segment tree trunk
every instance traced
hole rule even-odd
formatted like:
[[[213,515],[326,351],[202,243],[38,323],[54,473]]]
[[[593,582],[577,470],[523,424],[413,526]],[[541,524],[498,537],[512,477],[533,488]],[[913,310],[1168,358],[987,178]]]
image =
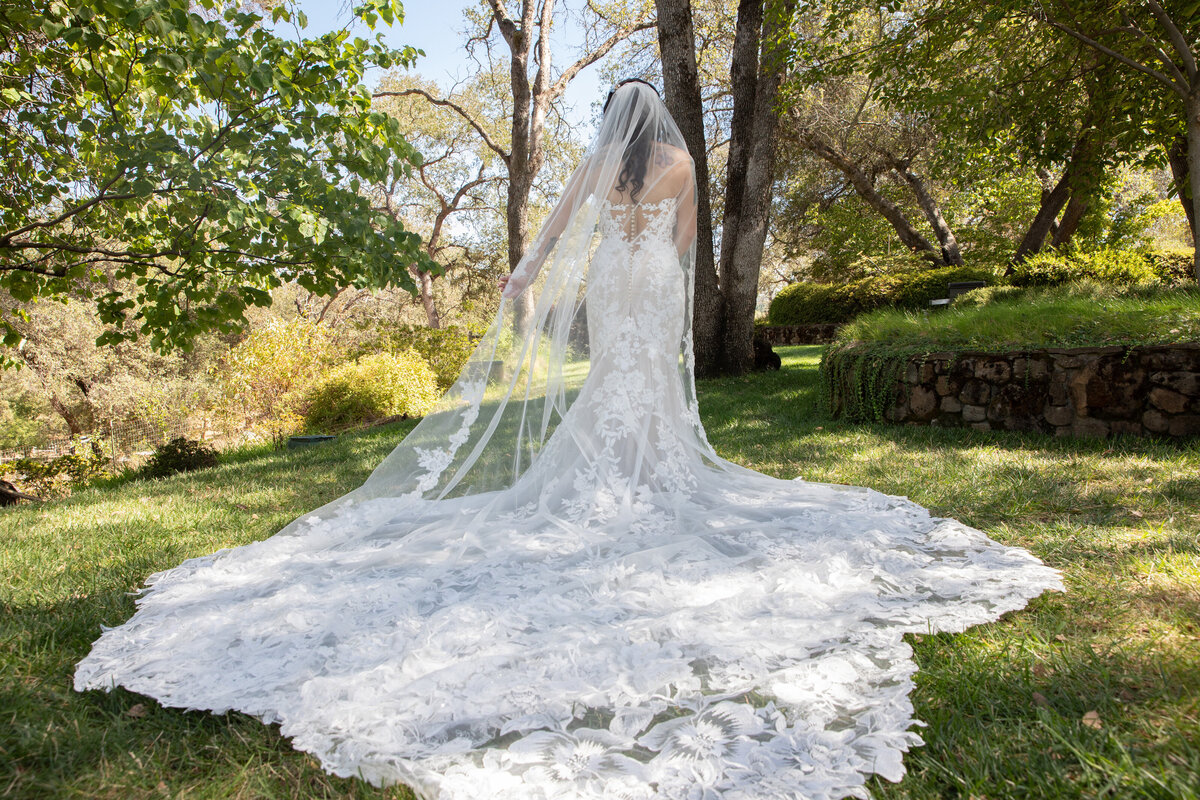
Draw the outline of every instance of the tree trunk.
[[[1196,212],[1190,189],[1190,171],[1188,165],[1188,140],[1186,136],[1181,135],[1175,137],[1171,145],[1167,150],[1167,155],[1179,200],[1183,208],[1192,236],[1194,244],[1196,240]]]
[[[839,151],[831,144],[822,141],[814,135],[802,132],[799,138],[800,144],[841,171],[851,183],[861,198],[888,221],[897,233],[903,244],[913,252],[927,259],[936,266],[942,263],[940,255],[903,214],[901,210],[876,190],[870,178],[847,156]]]
[[[961,266],[963,263],[960,248],[956,238],[941,212],[939,207],[923,180],[911,170],[911,165],[906,161],[893,160],[893,166],[913,190],[919,204],[940,243],[942,255],[942,263],[946,265]]]
[[[67,425],[69,432],[72,436],[84,433],[83,426],[77,417],[63,401],[59,397],[57,393],[51,392],[49,398],[51,407],[59,414]]]
[[[1054,187],[1055,182],[1050,174],[1043,167],[1036,167],[1036,173],[1041,184],[1040,201],[1041,204],[1046,203]],[[1057,233],[1057,220],[1051,224],[1048,234],[1052,236]]]
[[[1056,248],[1068,243],[1076,231],[1082,218],[1090,205],[1090,195],[1078,193],[1072,193],[1062,217],[1052,235],[1051,246]]]
[[[510,272],[515,271],[525,254],[529,231],[529,196],[539,159],[534,151],[536,144],[532,135],[532,115],[533,101],[528,72],[530,51],[533,40],[534,19],[537,6],[536,0],[523,0],[520,27],[506,29],[506,21],[496,20],[510,48],[510,81],[513,94],[513,105],[506,215]],[[514,317],[516,340],[520,341],[528,327],[533,311],[532,292],[524,292],[515,300]],[[553,5],[553,0],[544,0],[545,4]]]
[[[1025,236],[1019,246],[1006,273],[1011,274],[1013,264],[1020,263],[1040,250],[1045,239],[1056,222],[1059,213],[1069,198],[1069,166],[1053,189],[1048,193],[1044,193],[1041,205]]]
[[[707,153],[700,86],[695,54],[695,41],[690,0],[656,0],[657,29],[663,72],[665,102],[684,138],[695,165],[697,197],[697,230],[693,296],[693,345],[696,377],[708,377],[719,373],[724,317],[724,300],[720,291],[714,259]]]
[[[1193,213],[1192,220],[1200,220],[1200,86],[1194,86],[1185,104],[1187,124],[1187,161]],[[1193,240],[1194,254],[1193,269],[1197,282],[1200,283],[1200,247],[1195,236],[1195,228],[1193,222]]]
[[[1048,235],[1053,232],[1055,239],[1065,242],[1070,238],[1078,224],[1079,219],[1075,217],[1073,226],[1066,224],[1070,221],[1068,217],[1057,223],[1059,213],[1070,199],[1075,202],[1075,207],[1068,213],[1081,216],[1092,196],[1099,182],[1092,172],[1100,166],[1099,158],[1102,148],[1092,121],[1095,117],[1097,99],[1092,98],[1093,107],[1085,116],[1060,180],[1048,194],[1043,193],[1042,204],[1010,263],[1007,274],[1011,274],[1012,265],[1020,263],[1041,249]]]
[[[428,327],[435,329],[440,328],[440,316],[436,307],[432,286],[432,277],[429,272],[412,270],[417,281],[420,292],[421,301],[426,314]]]
[[[723,286],[725,286],[736,239],[746,180],[746,172],[753,144],[753,128],[755,117],[755,97],[758,86],[758,68],[763,12],[763,0],[741,0],[738,9],[730,72],[730,83],[733,105],[726,171],[725,201],[718,273]]]
[[[794,3],[787,2],[768,16],[764,15],[763,0],[747,0],[740,5],[731,73],[734,92],[734,108],[721,257],[721,283],[725,297],[724,369],[731,374],[742,374],[752,369],[754,364],[753,327],[763,249],[770,219],[778,122],[775,101],[782,78],[782,66],[772,52],[781,17],[787,17]]]

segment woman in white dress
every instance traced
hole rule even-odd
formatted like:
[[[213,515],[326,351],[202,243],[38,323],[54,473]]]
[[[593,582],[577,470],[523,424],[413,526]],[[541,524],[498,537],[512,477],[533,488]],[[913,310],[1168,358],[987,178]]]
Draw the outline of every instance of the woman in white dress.
[[[995,619],[1048,589],[1062,589],[1060,576],[1023,549],[1006,547],[953,520],[938,519],[908,500],[861,488],[776,479],[729,463],[709,447],[698,414],[692,369],[691,307],[696,218],[694,169],[679,132],[653,87],[634,80],[611,93],[598,133],[522,264],[506,282],[499,312],[454,387],[356,490],[298,519],[267,540],[205,556],[149,577],[131,619],[105,631],[76,669],[77,690],[123,686],[180,708],[242,711],[272,723],[331,772],[380,784],[403,782],[426,798],[723,798],[727,800],[863,797],[870,774],[900,780],[903,752],[919,743],[909,697],[915,668],[904,632],[955,631]],[[514,337],[510,298],[534,292],[533,314]]]

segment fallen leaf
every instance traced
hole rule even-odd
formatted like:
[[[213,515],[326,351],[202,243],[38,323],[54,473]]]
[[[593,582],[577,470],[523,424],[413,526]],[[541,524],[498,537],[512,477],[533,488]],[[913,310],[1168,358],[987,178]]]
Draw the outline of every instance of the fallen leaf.
[[[1141,512],[1136,510],[1132,510],[1130,513],[1133,517],[1137,518],[1141,518],[1145,515]]]
[[[138,703],[128,709],[125,713],[129,716],[135,718],[140,718],[145,717],[147,713],[147,709],[144,704]]]
[[[1048,700],[1042,693],[1034,691],[1031,696],[1036,705],[1047,708],[1051,705]]]
[[[1103,727],[1100,715],[1094,709],[1084,714],[1081,721],[1084,725],[1098,730]]]
[[[1053,637],[1056,641],[1063,642],[1067,641],[1067,638],[1062,634],[1057,634]]]

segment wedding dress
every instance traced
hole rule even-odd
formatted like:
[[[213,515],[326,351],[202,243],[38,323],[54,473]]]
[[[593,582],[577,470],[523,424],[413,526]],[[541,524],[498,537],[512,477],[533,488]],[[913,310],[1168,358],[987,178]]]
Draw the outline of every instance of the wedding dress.
[[[695,219],[694,178],[682,139],[654,90],[634,82],[615,91],[597,137],[505,293],[535,292],[538,302],[515,339],[507,299],[456,386],[356,491],[301,517],[270,539],[200,557],[149,577],[131,619],[104,632],[75,672],[76,689],[126,687],[173,707],[258,715],[335,774],[382,784],[403,782],[427,798],[518,800],[541,798],[721,798],[728,800],[864,797],[870,774],[900,780],[903,753],[920,742],[909,697],[915,668],[904,632],[959,631],[1017,609],[1047,589],[1062,589],[1060,576],[1023,549],[1003,546],[959,522],[935,518],[913,502],[863,488],[772,478],[720,459],[706,441],[694,393],[690,332]]]

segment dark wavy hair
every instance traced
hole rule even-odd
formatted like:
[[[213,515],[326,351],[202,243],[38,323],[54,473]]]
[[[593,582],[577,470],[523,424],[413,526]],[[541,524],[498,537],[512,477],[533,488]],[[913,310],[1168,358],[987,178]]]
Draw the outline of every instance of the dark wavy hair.
[[[626,147],[620,172],[618,176],[616,188],[620,193],[629,190],[631,200],[637,202],[638,196],[644,187],[645,176],[654,141],[654,132],[643,125],[634,140]],[[657,88],[645,80],[638,78],[629,78],[621,81],[610,91],[605,101],[602,113],[606,113],[614,95],[625,84],[637,82],[649,86],[659,95]]]

